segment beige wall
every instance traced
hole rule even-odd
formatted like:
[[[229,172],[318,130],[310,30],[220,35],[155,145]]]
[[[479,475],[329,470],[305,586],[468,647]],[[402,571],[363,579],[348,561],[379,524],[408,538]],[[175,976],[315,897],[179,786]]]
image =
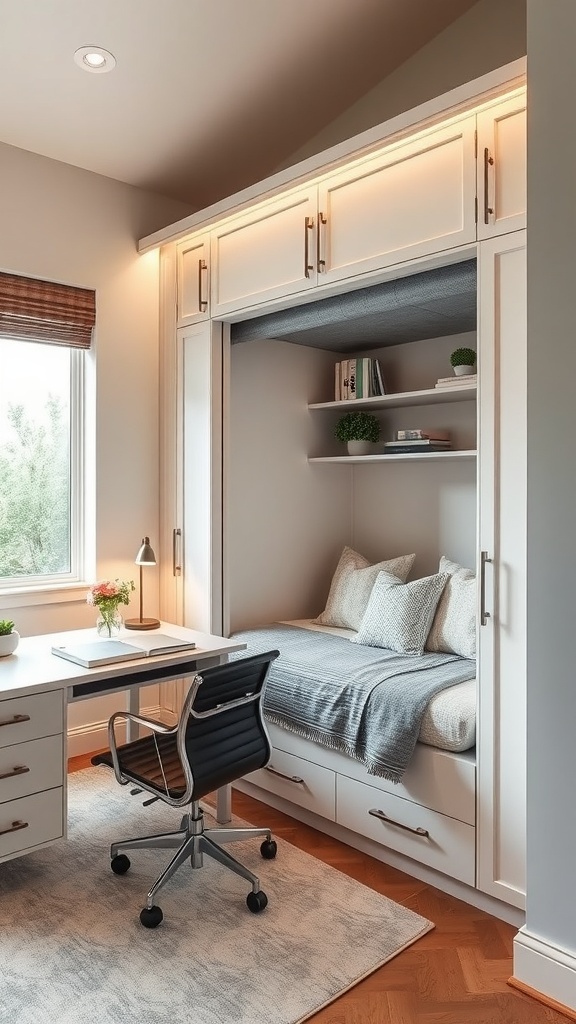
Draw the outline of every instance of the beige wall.
[[[481,0],[467,12],[414,55],[295,153],[282,166],[287,167],[332,146],[454,88],[526,55],[526,0]]]

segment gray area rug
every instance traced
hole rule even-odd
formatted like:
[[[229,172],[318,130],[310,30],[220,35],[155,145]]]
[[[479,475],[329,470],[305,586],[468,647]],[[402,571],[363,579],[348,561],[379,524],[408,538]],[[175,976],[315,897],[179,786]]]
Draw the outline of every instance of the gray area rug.
[[[70,776],[69,842],[0,865],[0,1021],[4,1024],[255,1024],[295,1024],[301,1022],[433,928],[430,922],[280,840],[276,860],[266,861],[260,857],[259,840],[234,844],[234,854],[258,875],[270,905],[259,915],[251,914],[246,907],[247,883],[212,861],[196,872],[184,866],[158,895],[165,921],[155,930],[144,929],[137,919],[149,887],[170,858],[170,851],[134,851],[131,870],[122,877],[110,872],[108,848],[111,840],[178,828],[179,812],[159,802],[146,809],[104,769],[88,769]]]

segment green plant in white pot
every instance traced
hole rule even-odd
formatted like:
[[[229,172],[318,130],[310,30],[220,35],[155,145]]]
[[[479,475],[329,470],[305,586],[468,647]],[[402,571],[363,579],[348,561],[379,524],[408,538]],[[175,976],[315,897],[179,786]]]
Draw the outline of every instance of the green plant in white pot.
[[[476,362],[476,352],[470,348],[465,347],[461,347],[452,352],[450,356],[450,361],[456,375],[458,376],[473,373]]]
[[[365,455],[374,453],[374,446],[380,439],[380,423],[375,415],[362,411],[355,411],[344,414],[336,425],[335,436],[338,441],[346,443],[349,455]]]
[[[0,620],[0,657],[4,657],[13,654],[18,645],[20,637],[18,632],[14,628],[14,622],[10,620]]]

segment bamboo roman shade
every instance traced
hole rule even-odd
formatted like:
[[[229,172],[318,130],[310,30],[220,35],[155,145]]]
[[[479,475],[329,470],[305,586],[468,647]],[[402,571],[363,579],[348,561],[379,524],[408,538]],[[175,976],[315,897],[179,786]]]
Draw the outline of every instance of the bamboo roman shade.
[[[90,347],[95,318],[95,291],[4,273],[0,273],[0,337],[16,340],[28,340],[85,349]]]

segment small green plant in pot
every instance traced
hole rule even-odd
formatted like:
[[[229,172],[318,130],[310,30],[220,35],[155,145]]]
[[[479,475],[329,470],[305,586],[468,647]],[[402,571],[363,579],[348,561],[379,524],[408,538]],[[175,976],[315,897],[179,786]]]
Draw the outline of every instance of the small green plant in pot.
[[[362,411],[355,411],[344,414],[337,423],[335,431],[335,437],[339,441],[347,444],[348,454],[353,455],[364,455],[373,453],[373,447],[380,439],[380,423],[375,415]]]
[[[13,654],[17,647],[20,639],[19,634],[14,627],[14,622],[10,620],[0,620],[0,657],[4,657]]]
[[[461,347],[452,352],[450,356],[450,361],[456,375],[470,374],[474,372],[474,368],[476,361],[476,352],[470,348],[465,347]]]

